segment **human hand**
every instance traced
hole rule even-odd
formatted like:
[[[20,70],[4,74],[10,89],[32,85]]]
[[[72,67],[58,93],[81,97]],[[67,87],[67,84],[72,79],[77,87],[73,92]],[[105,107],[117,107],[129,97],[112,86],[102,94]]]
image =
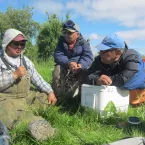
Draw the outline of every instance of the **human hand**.
[[[55,104],[57,100],[54,93],[52,92],[50,92],[48,96],[48,104],[50,104],[54,105]]]
[[[82,64],[77,64],[77,67],[80,69],[82,69]]]
[[[109,76],[105,75],[101,75],[97,80],[96,84],[97,82],[97,85],[111,85],[112,83],[112,81]]]
[[[18,78],[21,78],[26,75],[27,71],[25,67],[23,66],[19,66],[15,72],[14,73],[14,77],[16,81]]]
[[[81,64],[77,64],[77,66],[74,70],[75,73],[77,73],[82,69],[82,65]]]
[[[70,71],[75,72],[75,70],[77,67],[77,63],[75,62],[71,62],[68,64],[69,66]]]

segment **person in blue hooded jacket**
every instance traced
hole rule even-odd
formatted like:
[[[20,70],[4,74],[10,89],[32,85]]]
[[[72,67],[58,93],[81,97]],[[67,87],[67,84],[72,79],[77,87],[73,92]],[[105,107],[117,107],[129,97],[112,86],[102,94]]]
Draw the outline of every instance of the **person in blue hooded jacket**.
[[[128,47],[123,39],[119,36],[115,34],[111,34],[107,36],[106,36],[100,44],[96,46],[99,50],[99,54],[95,59],[91,66],[87,71],[87,76],[86,83],[93,85],[109,85],[119,87],[127,90],[140,89],[145,88],[145,65],[140,54],[136,51],[133,49],[128,49]]]
[[[92,63],[93,59],[93,55],[91,51],[89,43],[84,39],[80,33],[80,31],[79,26],[72,21],[73,20],[69,20],[65,22],[63,26],[63,35],[61,36],[60,37],[54,53],[54,60],[56,64],[53,74],[52,87],[57,97],[63,96],[67,94],[68,90],[72,88],[74,84],[77,86],[75,83],[77,81],[81,78],[79,77],[82,76],[82,72],[88,68]],[[75,91],[75,88],[74,90],[72,89],[71,92],[73,93],[69,94],[69,97],[71,97]]]

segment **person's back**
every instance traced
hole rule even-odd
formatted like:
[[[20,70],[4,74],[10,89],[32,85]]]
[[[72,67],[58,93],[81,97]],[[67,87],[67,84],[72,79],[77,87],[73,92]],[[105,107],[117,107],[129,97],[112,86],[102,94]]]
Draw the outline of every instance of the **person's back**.
[[[129,90],[137,89],[141,89],[145,88],[145,62],[143,62],[141,55],[136,51],[133,49],[128,49],[124,56],[123,57],[124,62],[124,66],[129,65],[128,67],[130,68],[130,72],[131,70],[133,75],[132,74],[132,78],[131,76],[129,81],[129,78],[125,83],[124,81],[124,85],[123,88]],[[131,63],[128,63],[129,62]]]

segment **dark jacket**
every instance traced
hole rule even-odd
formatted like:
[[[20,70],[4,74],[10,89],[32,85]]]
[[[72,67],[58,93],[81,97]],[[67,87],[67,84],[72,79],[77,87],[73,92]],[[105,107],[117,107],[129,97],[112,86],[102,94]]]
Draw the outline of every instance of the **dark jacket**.
[[[89,67],[92,63],[93,59],[93,55],[91,51],[90,46],[86,40],[85,41],[81,35],[77,40],[77,41],[74,47],[71,51],[69,51],[68,46],[68,45],[63,37],[60,37],[60,38],[54,53],[54,57],[55,63],[60,65],[65,68],[68,68],[68,63],[70,62],[74,62],[78,63],[82,65],[82,68],[83,70]]]
[[[112,81],[112,86],[120,87],[124,89],[130,90],[140,88],[138,89],[145,88],[145,64],[142,60],[141,56],[139,53],[132,49],[126,49],[124,53],[122,55],[120,59],[117,63],[110,65],[103,64],[100,59],[100,56],[97,56],[91,66],[88,70],[87,72],[88,78],[87,76],[87,81],[89,84],[96,85],[96,80],[100,75],[104,74],[110,77]]]

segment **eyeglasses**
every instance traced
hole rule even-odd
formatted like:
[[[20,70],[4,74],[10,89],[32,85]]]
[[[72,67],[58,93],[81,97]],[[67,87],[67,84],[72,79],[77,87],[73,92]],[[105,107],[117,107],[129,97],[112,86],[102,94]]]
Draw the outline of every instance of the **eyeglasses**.
[[[17,48],[22,49],[24,49],[26,44],[26,42],[20,42],[12,41],[10,44],[12,48],[17,49]]]

